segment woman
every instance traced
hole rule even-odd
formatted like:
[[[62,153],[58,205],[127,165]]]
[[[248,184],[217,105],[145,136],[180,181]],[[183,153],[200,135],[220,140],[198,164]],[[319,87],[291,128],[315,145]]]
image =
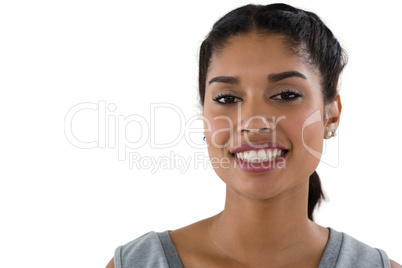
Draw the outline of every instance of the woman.
[[[370,247],[346,234],[316,224],[313,220],[314,209],[323,197],[320,180],[315,170],[320,160],[324,139],[329,139],[335,135],[339,123],[342,106],[337,89],[339,75],[346,63],[344,52],[331,32],[316,15],[284,4],[275,4],[264,6],[248,5],[232,11],[216,22],[211,32],[201,45],[199,67],[199,87],[200,99],[203,109],[205,136],[210,158],[215,160],[213,166],[218,176],[227,184],[225,209],[215,216],[174,231],[159,233],[151,232],[117,249],[108,267],[321,267],[402,267],[390,260],[384,251]]]

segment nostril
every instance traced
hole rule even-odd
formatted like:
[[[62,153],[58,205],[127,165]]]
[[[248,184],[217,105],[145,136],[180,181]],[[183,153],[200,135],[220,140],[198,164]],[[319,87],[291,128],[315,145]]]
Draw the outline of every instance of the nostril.
[[[240,131],[249,132],[270,132],[273,130],[270,128],[264,127],[266,128],[254,129],[243,129]]]

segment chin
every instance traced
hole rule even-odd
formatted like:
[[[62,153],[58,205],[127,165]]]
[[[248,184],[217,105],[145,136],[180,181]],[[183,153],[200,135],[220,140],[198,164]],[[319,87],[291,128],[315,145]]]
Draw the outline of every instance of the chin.
[[[265,200],[273,198],[283,192],[287,187],[286,182],[279,176],[257,176],[253,175],[249,176],[242,175],[242,176],[236,175],[238,176],[232,176],[232,179],[230,181],[226,181],[227,187],[232,189],[239,194],[255,200]]]

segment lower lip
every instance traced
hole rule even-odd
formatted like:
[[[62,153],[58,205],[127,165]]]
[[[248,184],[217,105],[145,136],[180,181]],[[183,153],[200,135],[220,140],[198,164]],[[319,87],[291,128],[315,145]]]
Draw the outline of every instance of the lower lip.
[[[261,173],[273,170],[279,168],[283,168],[285,165],[285,157],[287,153],[285,153],[285,154],[271,161],[255,162],[250,162],[244,161],[236,157],[235,156],[236,162],[236,164],[244,171],[251,173]]]

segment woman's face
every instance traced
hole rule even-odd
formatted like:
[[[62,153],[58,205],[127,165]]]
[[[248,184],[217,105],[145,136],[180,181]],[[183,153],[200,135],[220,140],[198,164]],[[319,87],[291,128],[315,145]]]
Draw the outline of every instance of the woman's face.
[[[250,33],[232,37],[223,49],[213,55],[207,76],[204,106],[204,129],[210,158],[215,171],[231,190],[254,199],[267,199],[296,188],[308,182],[308,178],[315,170],[320,160],[325,134],[328,129],[324,121],[324,106],[319,73],[283,44],[283,39],[279,36],[267,36]],[[236,157],[233,152],[237,146],[267,142],[261,153],[259,148],[243,148],[253,157],[252,149],[261,157],[258,163],[237,159],[247,157],[245,153]],[[252,131],[241,131],[247,129]]]

